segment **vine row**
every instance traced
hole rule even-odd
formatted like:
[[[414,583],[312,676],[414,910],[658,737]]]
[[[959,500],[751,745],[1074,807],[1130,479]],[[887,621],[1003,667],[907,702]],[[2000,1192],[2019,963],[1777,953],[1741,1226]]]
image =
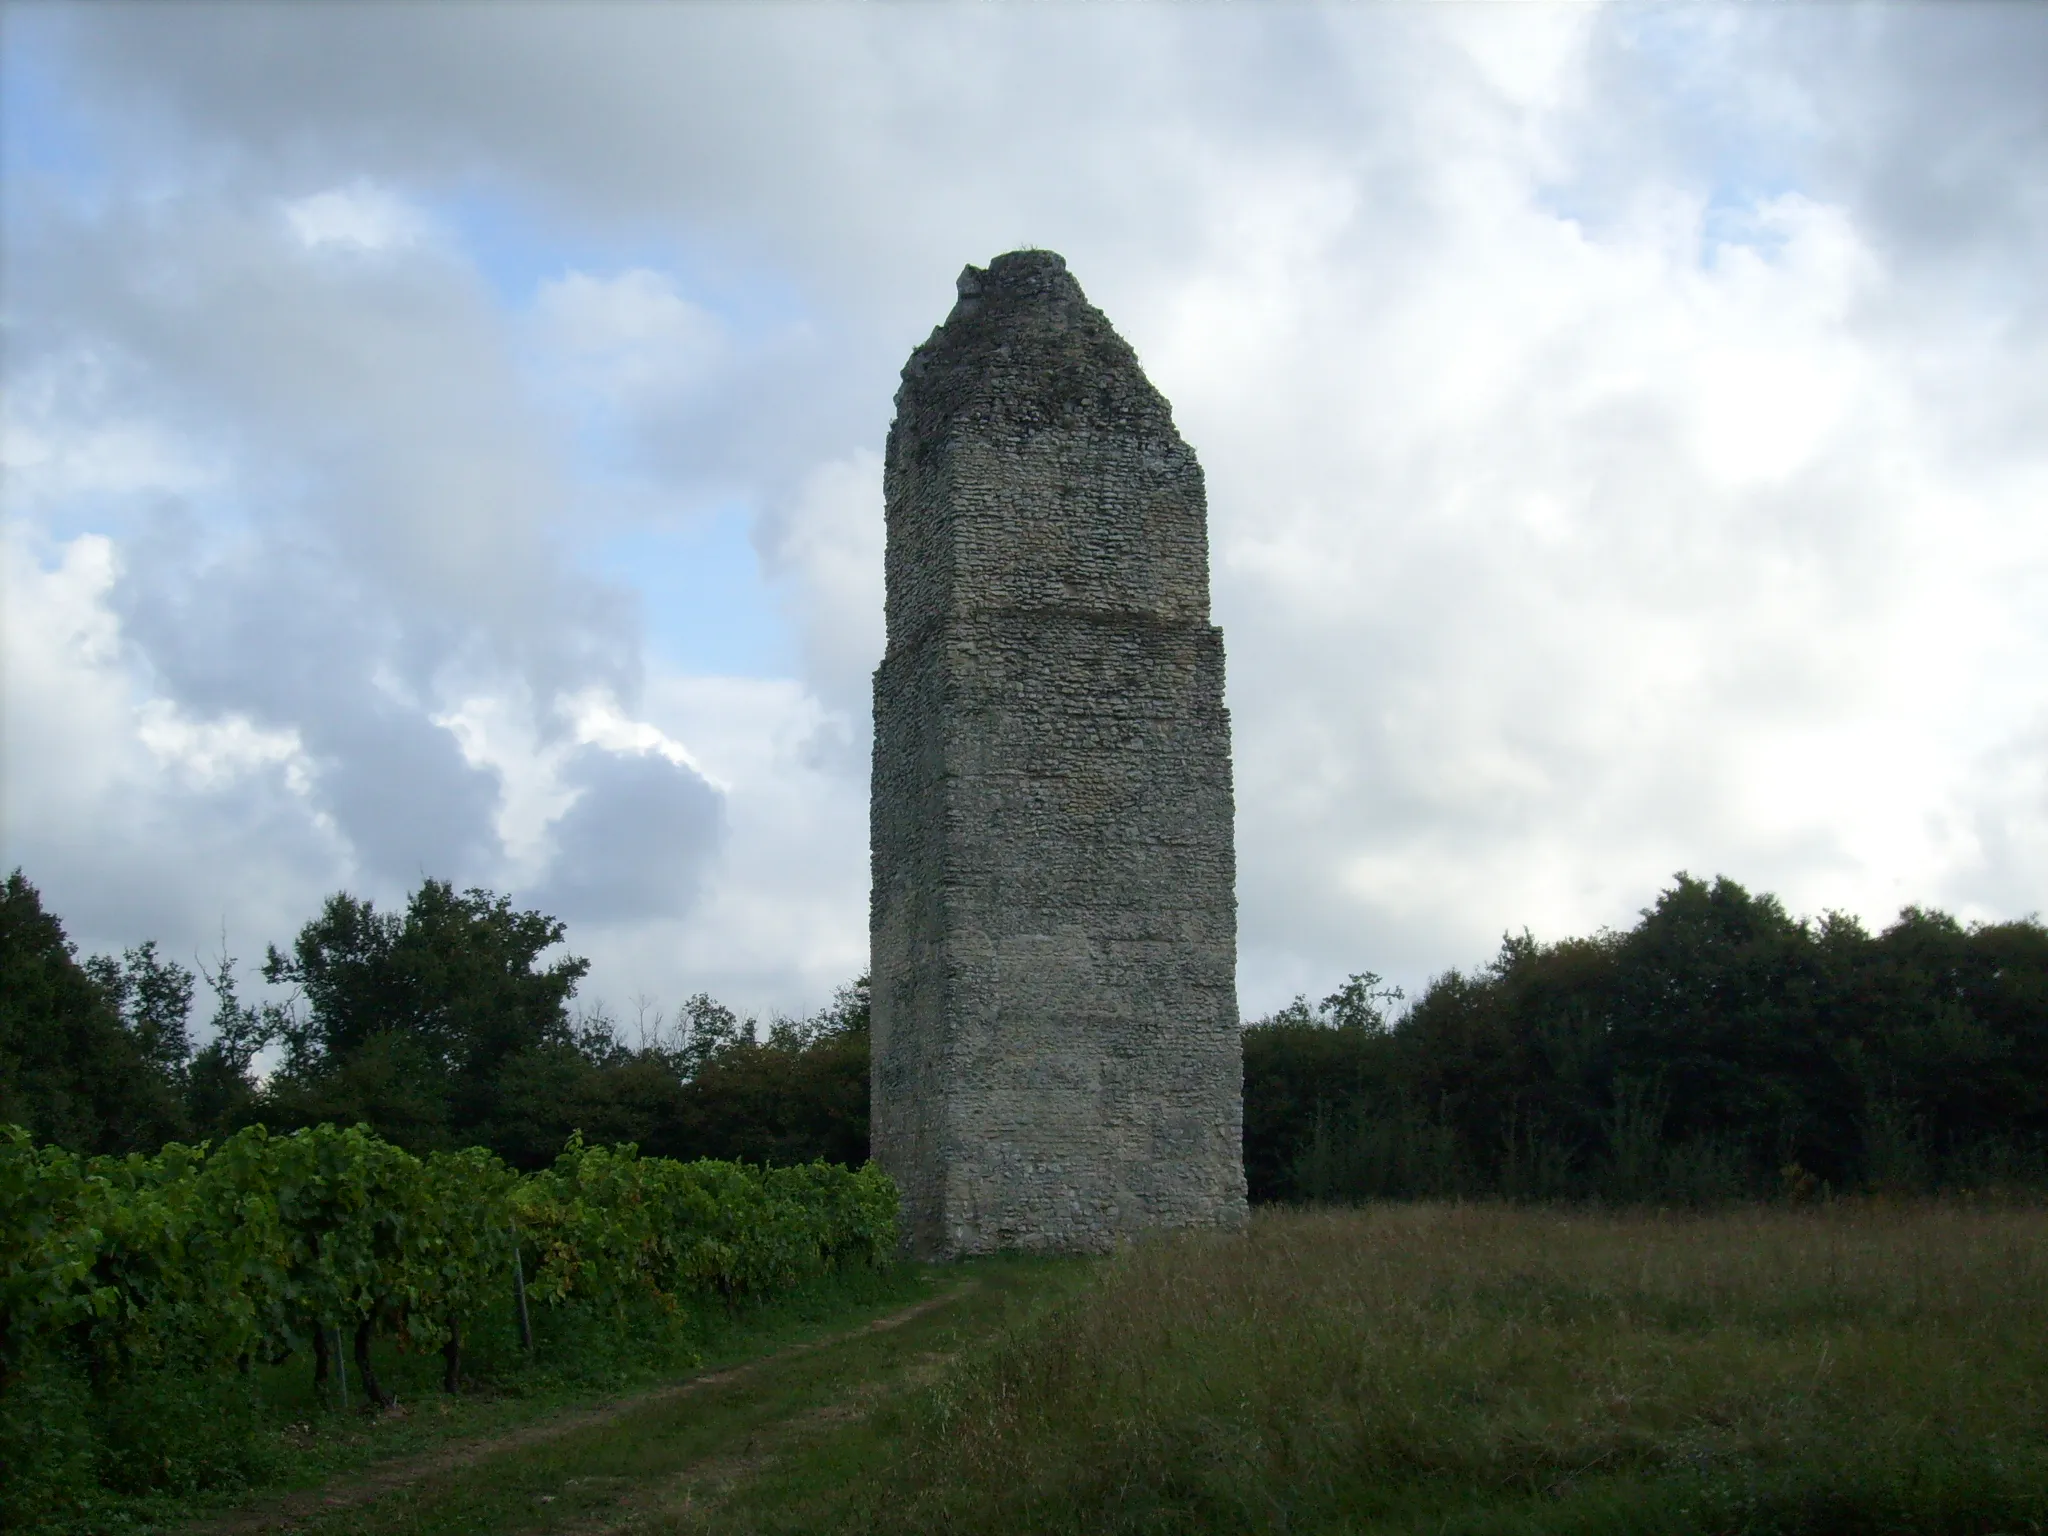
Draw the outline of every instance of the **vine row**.
[[[281,1136],[253,1126],[213,1146],[169,1144],[154,1156],[86,1157],[34,1143],[20,1127],[0,1127],[0,1388],[36,1349],[58,1345],[80,1353],[96,1380],[138,1370],[216,1371],[311,1354],[316,1381],[327,1383],[346,1339],[364,1398],[389,1403],[372,1366],[371,1343],[380,1334],[445,1355],[444,1386],[460,1385],[464,1327],[489,1305],[515,1294],[523,1333],[533,1309],[575,1301],[600,1317],[708,1303],[732,1307],[834,1270],[883,1265],[895,1248],[896,1188],[880,1170],[819,1163],[785,1168],[640,1157],[633,1146],[589,1146],[575,1136],[551,1169],[522,1176],[483,1148],[416,1156],[359,1127],[324,1125]]]

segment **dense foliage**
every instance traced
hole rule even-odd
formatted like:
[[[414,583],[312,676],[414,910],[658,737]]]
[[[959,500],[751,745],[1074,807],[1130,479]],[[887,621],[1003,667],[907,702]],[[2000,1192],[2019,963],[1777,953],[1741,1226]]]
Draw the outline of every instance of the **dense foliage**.
[[[370,902],[338,892],[302,930],[288,955],[271,947],[262,972],[268,982],[292,986],[302,1004],[281,1021],[287,1051],[279,1101],[309,1120],[367,1118],[410,1147],[496,1143],[502,1120],[502,1082],[509,1064],[532,1056],[575,1051],[566,1005],[589,965],[578,957],[542,958],[565,938],[564,924],[478,889],[459,894],[444,882],[427,880],[411,898],[403,914],[378,912]]]
[[[272,947],[261,970],[279,996],[259,1006],[241,1000],[235,960],[224,952],[198,974],[160,955],[154,943],[80,963],[59,922],[17,870],[0,890],[0,1119],[25,1126],[35,1138],[85,1152],[153,1151],[170,1139],[218,1138],[259,1122],[275,1130],[358,1122],[417,1155],[482,1145],[519,1169],[545,1168],[570,1134],[638,1145],[651,1155],[796,1164],[822,1158],[855,1167],[867,1160],[868,1003],[865,979],[841,989],[830,1006],[809,1018],[773,1020],[766,1030],[702,993],[684,1002],[674,1023],[644,1008],[630,1034],[600,1009],[573,1015],[569,1005],[587,962],[562,952],[564,925],[494,894],[426,880],[398,913],[340,892],[300,931],[288,952]],[[196,1049],[190,1014],[200,978],[214,997],[211,1019]],[[276,1067],[259,1084],[252,1068],[264,1047],[277,1048]]]
[[[16,869],[0,887],[0,1122],[24,1123],[39,1137],[93,1152],[156,1145],[181,1128],[180,1105],[172,1082],[140,1033],[130,1029],[104,983],[79,964],[57,918],[44,912],[35,890]],[[119,964],[101,962],[101,977]]]
[[[1246,1164],[1255,1200],[1467,1195],[1693,1202],[1871,1186],[1912,1189],[2042,1181],[2048,1172],[2048,930],[2035,921],[1971,925],[1914,907],[1876,936],[1843,915],[1795,921],[1773,897],[1681,875],[1631,930],[1545,945],[1512,936],[1484,971],[1442,975],[1392,1023],[1370,975],[1313,1009],[1304,1000],[1246,1029]]]
[[[9,1474],[0,1517],[19,1518],[90,1487],[208,1481],[138,1443],[134,1407],[179,1398],[218,1409],[247,1400],[249,1364],[308,1357],[316,1384],[340,1394],[351,1374],[360,1400],[387,1406],[371,1348],[379,1334],[444,1357],[443,1388],[462,1385],[464,1332],[491,1313],[566,1311],[582,1334],[657,1329],[702,1307],[728,1308],[833,1272],[881,1265],[894,1250],[896,1190],[881,1172],[820,1163],[778,1168],[644,1158],[632,1147],[592,1147],[574,1139],[550,1168],[523,1177],[483,1148],[416,1156],[359,1128],[325,1125],[278,1137],[254,1126],[212,1148],[170,1144],[154,1156],[90,1157],[34,1143],[21,1127],[0,1127],[0,1394],[37,1412],[0,1414],[0,1454]],[[198,1442],[216,1451],[249,1440],[218,1425]],[[53,1439],[52,1418],[70,1413],[73,1433]]]

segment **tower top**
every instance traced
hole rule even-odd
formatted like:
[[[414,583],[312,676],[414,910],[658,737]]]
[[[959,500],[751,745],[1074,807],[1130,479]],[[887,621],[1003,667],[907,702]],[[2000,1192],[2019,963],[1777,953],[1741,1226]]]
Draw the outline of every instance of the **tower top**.
[[[956,289],[962,298],[978,296],[987,285],[1023,293],[1081,297],[1079,287],[1069,273],[1064,258],[1054,251],[1026,248],[1002,254],[992,259],[987,269],[966,265],[956,282]]]
[[[1096,425],[1157,436],[1173,436],[1170,406],[1146,379],[1135,353],[1087,298],[1059,253],[1029,248],[997,256],[984,268],[967,265],[956,280],[957,300],[947,318],[907,359],[896,401],[899,427],[908,423],[924,445],[948,434],[962,416],[977,427],[1049,428],[1089,419]]]
[[[1057,252],[1021,249],[961,271],[951,313],[911,355],[904,368],[887,449],[885,483],[889,522],[888,625],[890,646],[909,643],[945,616],[992,610],[1065,610],[1165,622],[1208,621],[1208,583],[1205,500],[1200,466],[1175,429],[1169,404],[1146,377],[1135,352],[1087,297]]]

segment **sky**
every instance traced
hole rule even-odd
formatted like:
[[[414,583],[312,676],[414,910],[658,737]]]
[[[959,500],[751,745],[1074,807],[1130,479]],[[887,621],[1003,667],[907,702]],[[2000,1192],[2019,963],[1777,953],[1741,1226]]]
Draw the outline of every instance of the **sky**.
[[[85,953],[154,940],[185,962],[286,943],[337,889],[396,905],[427,876],[489,888],[560,917],[592,969],[580,1000],[628,1020],[702,990],[760,1014],[814,1010],[866,965],[869,685],[883,642],[881,456],[902,361],[949,310],[959,269],[1021,245],[1054,248],[1138,353],[1205,467],[1237,776],[1241,1006],[1252,1017],[1367,968],[1413,991],[1447,968],[1483,966],[1509,932],[1551,939],[1629,924],[1682,869],[1884,925],[1908,902],[1993,921],[2048,908],[2048,6],[2000,5],[268,5],[0,6],[0,626],[0,868],[21,867]]]

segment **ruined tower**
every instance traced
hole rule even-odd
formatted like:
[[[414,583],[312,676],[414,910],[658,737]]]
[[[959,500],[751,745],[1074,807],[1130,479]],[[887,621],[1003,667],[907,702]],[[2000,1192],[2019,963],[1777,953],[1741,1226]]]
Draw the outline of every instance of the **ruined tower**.
[[[962,273],[952,314],[907,361],[885,456],[887,653],[876,674],[872,820],[873,1150],[902,1188],[906,1244],[927,1257],[1019,1248],[1096,1251],[1143,1227],[1241,1224],[1245,1216],[1235,950],[1233,802],[1221,632],[1209,623],[1206,505],[1201,470],[1134,355],[1052,252],[1016,251]]]

